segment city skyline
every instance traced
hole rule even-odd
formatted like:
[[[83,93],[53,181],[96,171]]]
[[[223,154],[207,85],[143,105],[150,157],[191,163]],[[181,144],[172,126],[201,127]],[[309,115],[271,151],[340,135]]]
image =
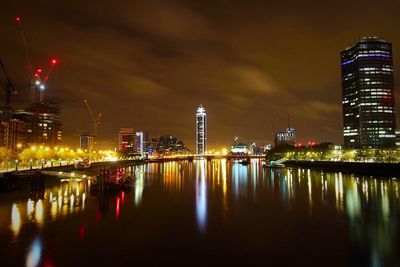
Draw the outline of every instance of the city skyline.
[[[115,146],[118,129],[124,127],[148,130],[151,135],[171,134],[182,138],[185,143],[194,148],[192,117],[188,113],[199,103],[203,103],[211,117],[209,124],[209,147],[222,147],[230,144],[236,135],[259,142],[274,143],[270,121],[274,120],[276,131],[285,129],[287,112],[292,114],[292,123],[300,140],[330,141],[343,144],[342,127],[340,63],[340,52],[363,36],[377,35],[393,43],[395,85],[400,83],[397,73],[400,38],[393,26],[396,21],[399,4],[387,1],[380,7],[367,3],[363,5],[347,5],[344,11],[340,2],[313,5],[294,3],[289,7],[263,3],[229,4],[220,9],[205,5],[175,2],[168,4],[137,4],[133,6],[115,6],[107,13],[109,6],[99,2],[95,12],[92,5],[86,3],[80,6],[47,3],[44,8],[39,5],[9,3],[1,12],[1,30],[5,38],[0,47],[5,53],[3,59],[20,93],[11,100],[16,107],[26,106],[29,100],[29,93],[24,85],[27,81],[23,46],[14,20],[16,15],[22,17],[33,60],[37,64],[45,65],[43,58],[59,57],[60,62],[51,79],[44,98],[60,101],[63,124],[63,141],[67,144],[77,144],[81,133],[92,130],[92,121],[82,102],[87,98],[95,110],[104,113],[104,123],[99,129],[99,136]],[[381,8],[385,12],[374,12],[374,18],[355,14],[354,10],[361,8],[364,15]],[[304,7],[319,11],[311,14],[304,12]],[[68,12],[78,14],[73,19]],[[179,21],[186,21],[183,27]]]

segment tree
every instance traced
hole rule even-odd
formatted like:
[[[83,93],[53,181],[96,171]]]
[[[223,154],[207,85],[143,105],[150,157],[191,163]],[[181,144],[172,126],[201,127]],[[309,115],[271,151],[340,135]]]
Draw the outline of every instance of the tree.
[[[10,150],[4,147],[0,147],[0,162],[3,164],[9,160],[11,159],[12,154]]]

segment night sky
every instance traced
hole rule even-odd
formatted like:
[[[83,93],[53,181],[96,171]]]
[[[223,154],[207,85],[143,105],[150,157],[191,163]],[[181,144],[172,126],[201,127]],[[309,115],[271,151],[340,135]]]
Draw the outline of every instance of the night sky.
[[[340,64],[340,51],[357,41],[360,36],[377,35],[393,43],[396,85],[399,85],[400,47],[400,1],[389,0],[373,1],[198,1],[17,1],[3,0],[0,10],[0,55],[20,92],[13,100],[16,108],[29,104],[29,74],[22,40],[15,21],[16,16],[22,16],[34,66],[45,66],[50,57],[57,56],[61,61],[49,81],[45,97],[59,102],[62,110],[64,143],[78,147],[78,137],[83,132],[92,130],[91,119],[83,103],[83,99],[88,99],[94,110],[104,113],[104,122],[99,131],[103,145],[116,145],[119,127],[128,127],[149,131],[150,135],[173,134],[193,148],[194,139],[194,119],[196,107],[203,103],[208,113],[208,146],[219,148],[230,144],[235,135],[245,140],[263,143],[273,142],[271,120],[274,120],[275,130],[283,130],[287,125],[287,113],[291,114],[292,126],[296,128],[298,139],[304,141],[309,139],[342,143],[342,126]]]

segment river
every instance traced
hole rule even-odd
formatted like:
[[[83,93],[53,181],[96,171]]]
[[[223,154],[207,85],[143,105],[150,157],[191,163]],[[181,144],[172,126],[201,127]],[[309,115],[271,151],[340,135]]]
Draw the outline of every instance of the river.
[[[40,192],[17,192],[0,195],[0,266],[164,266],[168,265],[201,266],[220,265],[263,266],[400,266],[400,203],[399,192],[400,180],[393,178],[366,177],[292,168],[270,170],[262,167],[261,160],[253,159],[248,166],[223,159],[208,161],[154,163],[127,167],[123,171],[134,178],[134,186],[131,191],[109,194],[91,194],[89,180],[66,181]]]

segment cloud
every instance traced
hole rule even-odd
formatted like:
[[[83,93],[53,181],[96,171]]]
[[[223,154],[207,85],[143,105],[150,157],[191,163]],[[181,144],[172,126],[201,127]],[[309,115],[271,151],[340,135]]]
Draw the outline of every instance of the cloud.
[[[320,101],[312,100],[313,101],[308,101],[298,104],[290,109],[290,113],[294,114],[298,117],[300,116],[312,120],[328,120],[331,118],[341,118],[341,114],[342,110],[341,105],[324,102]]]
[[[150,80],[146,79],[146,78],[133,75],[125,74],[121,74],[119,80],[117,84],[120,84],[121,88],[133,93],[134,96],[157,97],[165,97],[165,94],[170,90],[162,85]]]
[[[233,72],[237,75],[241,88],[249,91],[253,91],[259,93],[270,95],[278,92],[278,86],[276,81],[275,81],[265,73],[258,69],[254,67],[248,66],[238,66],[233,68]]]

